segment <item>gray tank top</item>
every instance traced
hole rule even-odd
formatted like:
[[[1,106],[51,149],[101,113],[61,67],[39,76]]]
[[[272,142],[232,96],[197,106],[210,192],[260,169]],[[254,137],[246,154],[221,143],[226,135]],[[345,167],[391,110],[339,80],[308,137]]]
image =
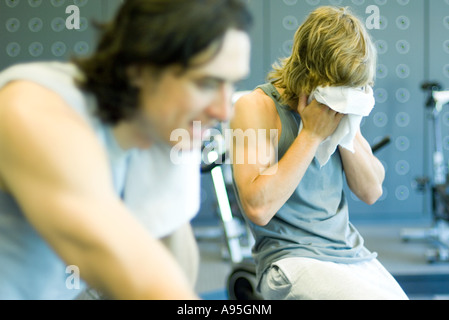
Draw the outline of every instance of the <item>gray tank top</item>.
[[[285,258],[294,257],[304,257],[340,263],[352,263],[370,260],[376,257],[376,253],[371,253],[365,248],[363,239],[359,233],[349,221],[348,206],[343,188],[344,182],[344,174],[340,155],[337,151],[325,166],[321,168],[317,160],[313,160],[300,183],[288,201],[281,208],[267,226],[263,227],[257,226],[247,219],[255,239],[255,244],[253,252],[257,265],[257,272],[259,280],[263,273],[272,263]],[[282,130],[278,148],[279,160],[284,156],[298,135],[300,122],[300,118],[298,114],[280,102],[280,94],[272,84],[269,83],[258,87],[274,100],[282,125]]]

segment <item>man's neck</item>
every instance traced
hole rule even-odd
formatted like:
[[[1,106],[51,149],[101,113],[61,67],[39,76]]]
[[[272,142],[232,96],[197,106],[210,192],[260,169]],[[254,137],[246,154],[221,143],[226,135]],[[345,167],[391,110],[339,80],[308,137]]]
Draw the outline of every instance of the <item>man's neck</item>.
[[[112,131],[118,145],[125,151],[131,149],[135,148],[142,149],[149,149],[152,145],[154,143],[144,136],[131,121],[123,121],[113,127]]]

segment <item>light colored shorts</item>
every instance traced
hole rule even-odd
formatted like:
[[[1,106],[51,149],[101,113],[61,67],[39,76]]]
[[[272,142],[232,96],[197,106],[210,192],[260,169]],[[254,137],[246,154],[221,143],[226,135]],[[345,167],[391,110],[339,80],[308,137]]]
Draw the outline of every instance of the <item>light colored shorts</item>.
[[[377,259],[367,262],[351,264],[343,264],[306,258],[287,258],[274,263],[264,274],[261,280],[260,288],[263,298],[269,300],[408,300],[407,296],[396,281]]]

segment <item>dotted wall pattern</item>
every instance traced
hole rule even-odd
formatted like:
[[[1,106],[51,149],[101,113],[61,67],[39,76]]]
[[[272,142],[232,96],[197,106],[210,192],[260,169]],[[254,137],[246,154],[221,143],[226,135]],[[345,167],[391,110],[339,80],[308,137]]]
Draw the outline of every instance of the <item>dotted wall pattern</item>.
[[[429,49],[429,79],[439,82],[445,88],[449,88],[449,0],[440,0],[438,1],[430,1],[430,16],[432,17],[430,21]],[[449,157],[449,107],[444,107],[442,114],[443,148],[444,147],[446,159]]]
[[[427,174],[424,147],[428,135],[426,124],[424,103],[426,98],[420,88],[421,84],[429,74],[428,62],[426,61],[427,21],[432,20],[431,27],[436,35],[431,41],[439,52],[433,59],[434,66],[431,73],[438,69],[442,80],[448,84],[449,74],[449,0],[432,0],[432,10],[438,12],[437,19],[426,17],[427,0],[282,0],[269,2],[271,14],[270,20],[272,25],[270,33],[271,49],[271,63],[281,57],[290,56],[294,33],[310,12],[320,6],[329,5],[349,7],[365,24],[372,13],[366,9],[374,4],[380,11],[379,29],[369,30],[378,51],[377,81],[374,88],[376,103],[376,107],[370,116],[364,119],[361,130],[370,144],[375,144],[388,134],[392,139],[392,143],[377,154],[387,171],[384,187],[384,194],[376,205],[368,206],[360,201],[348,190],[351,211],[353,216],[371,218],[400,218],[421,217],[428,212],[428,202],[426,196],[416,191],[414,181],[416,177]],[[449,111],[446,115],[446,122],[449,126]],[[446,145],[449,152],[449,132]],[[444,80],[446,70],[448,74]]]
[[[109,18],[120,1],[116,0],[0,0],[0,70],[16,63],[46,60],[55,60],[64,61],[75,55],[83,57],[93,52],[95,45],[95,28],[91,25],[92,21],[102,21]],[[75,11],[66,12],[66,8],[75,5],[79,10],[79,28],[71,29],[67,27],[66,22]]]
[[[430,63],[429,68],[432,79],[442,83],[444,87],[449,88],[449,0],[440,0],[438,1],[430,1],[430,15],[431,17],[430,22],[429,49]]]

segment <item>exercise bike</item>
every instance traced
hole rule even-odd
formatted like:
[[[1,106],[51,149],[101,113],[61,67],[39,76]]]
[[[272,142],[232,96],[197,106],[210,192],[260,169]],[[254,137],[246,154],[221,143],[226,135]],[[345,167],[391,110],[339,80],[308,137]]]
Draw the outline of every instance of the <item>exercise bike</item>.
[[[449,103],[449,91],[441,91],[442,87],[437,83],[424,83],[421,88],[428,93],[428,97],[426,107],[433,125],[434,133],[434,151],[432,160],[433,166],[433,178],[423,177],[416,179],[418,190],[425,191],[429,182],[431,192],[433,227],[425,229],[404,229],[401,233],[401,237],[403,241],[426,240],[434,243],[434,249],[429,250],[426,256],[429,263],[442,262],[449,262],[449,197],[448,188],[449,186],[447,164],[444,159],[442,134],[441,129],[441,113],[444,106]]]

